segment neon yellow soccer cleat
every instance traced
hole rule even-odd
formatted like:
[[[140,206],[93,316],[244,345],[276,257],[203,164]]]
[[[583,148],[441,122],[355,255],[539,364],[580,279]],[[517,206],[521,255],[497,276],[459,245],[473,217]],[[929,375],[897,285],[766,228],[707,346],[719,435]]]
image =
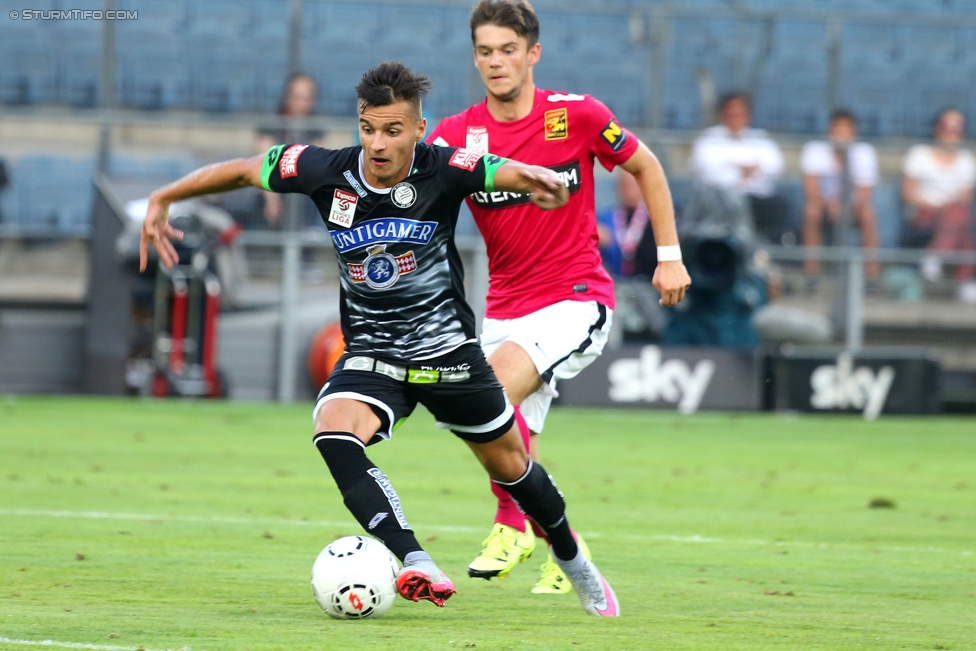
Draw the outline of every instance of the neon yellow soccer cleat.
[[[531,555],[535,548],[536,540],[531,528],[527,527],[525,533],[520,532],[516,529],[507,525],[495,523],[492,532],[483,542],[483,549],[481,553],[468,567],[468,575],[473,578],[483,578],[487,580],[493,577],[502,578],[512,571],[519,562],[523,562]]]
[[[550,553],[548,557],[541,567],[541,577],[530,592],[538,594],[564,594],[573,592],[573,587],[571,583],[555,561]],[[591,553],[582,537],[577,535],[577,542],[586,559],[591,559]]]

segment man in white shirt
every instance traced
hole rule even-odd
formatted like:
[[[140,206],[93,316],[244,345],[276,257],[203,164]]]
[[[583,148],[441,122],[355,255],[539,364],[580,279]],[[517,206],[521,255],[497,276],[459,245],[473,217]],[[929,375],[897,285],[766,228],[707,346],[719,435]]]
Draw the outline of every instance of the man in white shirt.
[[[848,244],[848,233],[843,230],[845,226],[856,225],[860,230],[860,239],[865,248],[873,249],[878,247],[878,232],[876,215],[873,204],[873,192],[879,178],[877,153],[870,143],[857,142],[857,125],[855,116],[847,110],[837,109],[830,116],[827,140],[812,141],[806,144],[801,153],[800,164],[805,194],[803,240],[804,246],[843,245]],[[820,273],[820,261],[812,257],[805,262],[805,272],[813,278]],[[879,271],[877,261],[867,263],[866,271],[869,278],[877,278]],[[844,224],[842,220],[844,205],[849,200],[852,224]]]
[[[782,243],[788,230],[789,212],[787,203],[776,191],[776,183],[783,170],[784,162],[780,149],[764,130],[751,128],[751,105],[749,97],[741,93],[732,93],[722,98],[719,105],[720,123],[703,131],[694,142],[690,159],[691,171],[696,180],[707,185],[719,186],[745,195],[751,207],[758,234],[773,243]]]

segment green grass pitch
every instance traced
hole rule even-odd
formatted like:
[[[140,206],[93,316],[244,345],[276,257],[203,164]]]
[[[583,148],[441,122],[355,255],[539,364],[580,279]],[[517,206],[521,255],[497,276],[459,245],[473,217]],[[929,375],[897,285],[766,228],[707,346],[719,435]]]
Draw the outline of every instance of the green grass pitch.
[[[439,649],[655,649],[680,650],[789,649],[976,649],[976,420],[963,418],[862,420],[841,417],[705,414],[688,417],[659,412],[554,409],[544,434],[543,461],[567,497],[571,522],[589,540],[595,559],[620,596],[623,616],[615,621],[586,617],[574,595],[530,595],[543,555],[540,550],[503,582],[467,579],[465,569],[489,529],[493,508],[485,476],[466,447],[420,411],[388,442],[370,449],[370,456],[393,480],[420,540],[460,588],[444,609],[399,600],[387,615],[375,621],[331,621],[310,595],[309,571],[316,554],[333,538],[362,532],[348,514],[311,440],[310,405],[289,407],[236,403],[45,398],[0,398],[0,649],[23,650],[47,640],[61,648],[170,650]]]

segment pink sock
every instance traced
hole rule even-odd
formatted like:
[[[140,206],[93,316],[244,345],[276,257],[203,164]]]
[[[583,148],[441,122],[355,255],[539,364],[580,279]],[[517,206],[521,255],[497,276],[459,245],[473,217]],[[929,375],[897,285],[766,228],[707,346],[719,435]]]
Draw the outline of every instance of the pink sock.
[[[490,481],[492,493],[498,498],[498,505],[494,522],[503,524],[514,528],[524,533],[526,529],[526,518],[515,502],[507,491],[495,482]]]
[[[523,533],[526,531],[526,518],[508,492],[492,480],[491,490],[498,500],[498,505],[494,521],[514,528]],[[530,431],[520,412],[519,406],[515,406],[515,419],[525,448],[528,453],[530,442]]]

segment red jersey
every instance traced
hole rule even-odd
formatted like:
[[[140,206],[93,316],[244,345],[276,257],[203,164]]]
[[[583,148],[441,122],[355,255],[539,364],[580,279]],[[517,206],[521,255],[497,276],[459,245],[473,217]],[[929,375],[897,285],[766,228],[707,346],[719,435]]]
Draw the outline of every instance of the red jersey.
[[[589,95],[561,94],[536,88],[534,107],[528,117],[512,122],[497,121],[488,113],[487,100],[440,122],[427,139],[434,144],[461,147],[547,167],[559,173],[571,192],[568,204],[560,209],[543,211],[531,203],[527,195],[503,192],[477,192],[466,199],[486,243],[489,265],[490,283],[485,316],[497,319],[517,318],[564,300],[595,301],[612,308],[614,304],[613,283],[602,264],[598,248],[593,171],[595,158],[608,170],[630,159],[638,145],[638,138],[622,127],[607,106]]]

